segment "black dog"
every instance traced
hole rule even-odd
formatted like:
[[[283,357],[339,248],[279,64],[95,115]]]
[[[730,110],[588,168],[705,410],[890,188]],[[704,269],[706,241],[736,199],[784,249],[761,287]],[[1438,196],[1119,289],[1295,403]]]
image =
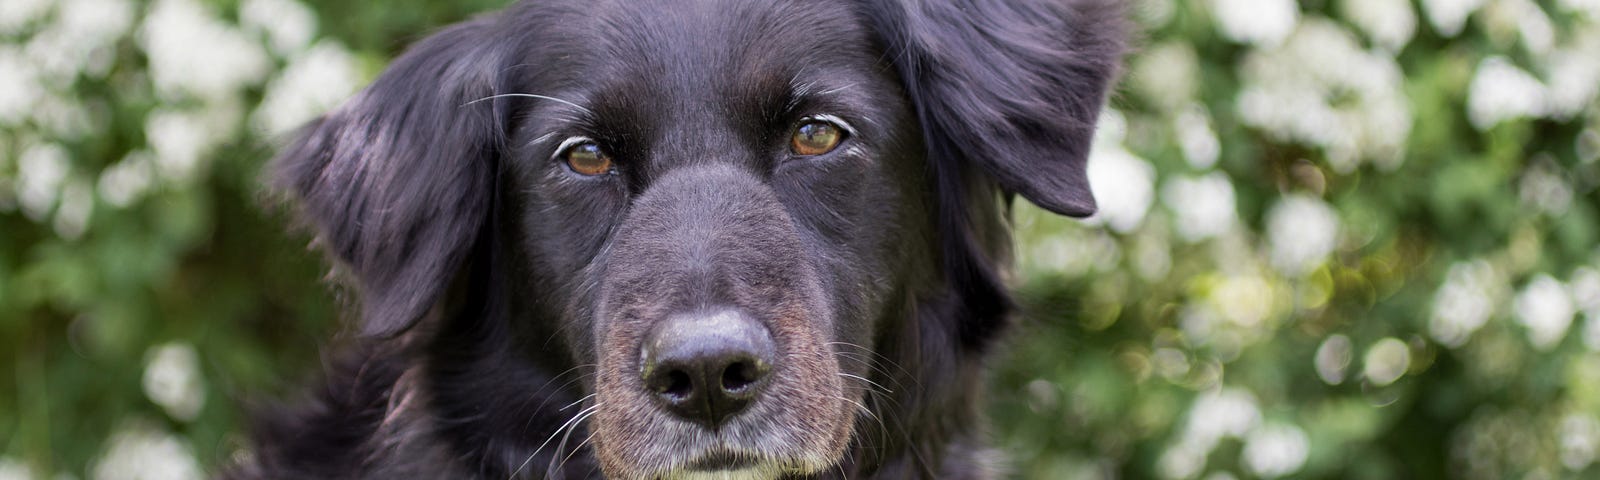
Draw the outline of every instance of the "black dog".
[[[1123,49],[1124,22],[1113,0],[546,1],[528,1],[491,16],[453,26],[419,43],[348,104],[310,126],[275,164],[279,187],[291,195],[360,293],[362,347],[333,368],[317,402],[263,414],[253,453],[226,474],[238,478],[986,478],[995,475],[995,456],[985,447],[979,393],[983,358],[1005,326],[1011,308],[997,269],[1009,258],[1006,211],[1014,193],[1061,215],[1086,216],[1096,209],[1084,172],[1090,137]]]

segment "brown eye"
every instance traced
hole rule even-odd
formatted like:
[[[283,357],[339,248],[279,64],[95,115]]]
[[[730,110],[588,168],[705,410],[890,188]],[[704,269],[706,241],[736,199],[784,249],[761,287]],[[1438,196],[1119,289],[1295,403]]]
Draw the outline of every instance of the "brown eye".
[[[562,154],[568,167],[576,173],[587,176],[596,176],[613,172],[612,158],[594,142],[585,140],[567,147]]]
[[[805,156],[819,155],[827,153],[835,149],[844,137],[840,127],[833,123],[821,120],[812,119],[800,124],[796,129],[791,139],[791,148],[794,153]]]

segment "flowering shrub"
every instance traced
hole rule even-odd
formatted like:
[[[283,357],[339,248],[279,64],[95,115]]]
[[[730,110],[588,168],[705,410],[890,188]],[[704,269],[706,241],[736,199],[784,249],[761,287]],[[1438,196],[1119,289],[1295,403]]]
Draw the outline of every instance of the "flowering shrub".
[[[1145,32],[1100,128],[1089,172],[1102,212],[1085,222],[1059,218],[1019,202],[1016,285],[1026,313],[996,363],[991,397],[996,436],[1021,478],[1570,478],[1600,476],[1600,60],[1600,0],[1137,0],[1131,10]],[[260,192],[259,167],[286,134],[366,84],[409,40],[502,2],[304,2],[293,0],[0,0],[0,365],[0,478],[197,478],[241,452],[242,407],[248,399],[287,396],[319,365],[317,353],[338,327],[320,261]]]

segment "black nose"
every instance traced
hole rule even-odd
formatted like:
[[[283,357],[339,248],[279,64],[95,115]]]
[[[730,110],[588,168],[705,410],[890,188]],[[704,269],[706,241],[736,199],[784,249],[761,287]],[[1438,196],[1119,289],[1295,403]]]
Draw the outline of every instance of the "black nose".
[[[642,348],[642,378],[646,387],[670,411],[681,418],[715,429],[757,397],[773,364],[775,353],[774,343],[766,328],[758,322],[734,310],[720,310],[705,314],[676,315],[663,320],[652,329]]]

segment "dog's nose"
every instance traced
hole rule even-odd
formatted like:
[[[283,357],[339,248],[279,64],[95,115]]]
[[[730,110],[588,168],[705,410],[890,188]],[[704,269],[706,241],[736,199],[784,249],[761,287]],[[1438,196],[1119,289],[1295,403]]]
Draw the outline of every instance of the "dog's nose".
[[[656,325],[645,340],[641,354],[641,374],[645,386],[670,411],[682,418],[714,430],[758,396],[773,365],[775,354],[774,343],[767,329],[757,321],[735,310],[721,310],[706,314],[688,314],[669,317]]]

